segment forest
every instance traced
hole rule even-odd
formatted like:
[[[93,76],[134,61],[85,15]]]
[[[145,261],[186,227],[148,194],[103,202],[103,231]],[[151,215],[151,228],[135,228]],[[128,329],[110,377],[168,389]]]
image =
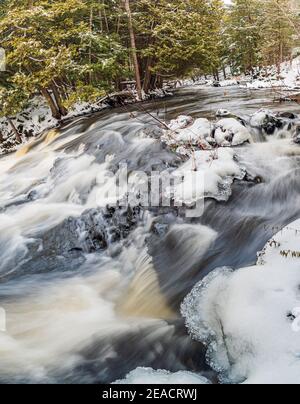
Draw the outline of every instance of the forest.
[[[299,42],[300,19],[298,8],[288,0],[235,0],[231,5],[225,5],[222,0],[173,0],[170,4],[169,0],[1,0],[0,13],[0,43],[6,53],[6,73],[0,74],[1,84],[0,102],[1,115],[9,118],[24,109],[34,95],[41,94],[48,103],[55,118],[60,119],[76,101],[94,101],[107,94],[124,90],[129,86],[134,86],[139,100],[152,90],[162,87],[164,82],[190,77],[212,76],[217,80],[221,74],[239,74],[253,74],[255,68],[273,65],[278,66],[279,76],[281,63],[292,58]]]

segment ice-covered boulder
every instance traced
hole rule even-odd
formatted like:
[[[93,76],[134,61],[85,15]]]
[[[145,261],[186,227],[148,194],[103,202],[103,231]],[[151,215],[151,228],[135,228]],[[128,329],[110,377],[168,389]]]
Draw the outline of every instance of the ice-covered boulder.
[[[194,123],[190,126],[178,132],[177,139],[181,142],[190,142],[194,144],[210,136],[212,131],[212,125],[208,119],[202,118],[198,118],[200,119],[196,119]]]
[[[210,138],[213,130],[213,126],[208,119],[202,118],[196,119],[192,124],[188,124],[191,120],[186,119],[182,116],[181,118],[175,121],[169,126],[170,130],[165,131],[164,137],[162,135],[162,140],[169,145],[189,145],[187,146],[195,145],[205,149],[207,149],[211,147],[209,143],[206,140],[206,138]],[[184,128],[180,128],[181,125]]]
[[[300,253],[299,249],[300,241],[300,221],[298,220],[283,229],[269,241],[258,257],[257,265],[235,271],[228,268],[222,268],[215,271],[198,284],[187,298],[182,306],[182,313],[186,320],[187,327],[195,338],[208,345],[208,356],[211,366],[221,374],[221,381],[233,383],[264,384],[300,384],[300,307],[299,289],[300,281]]]
[[[248,129],[244,126],[237,120],[233,118],[226,118],[217,122],[214,136],[215,140],[219,146],[235,146],[240,145],[247,142],[252,142],[252,138],[250,133]]]
[[[260,128],[261,127],[265,124],[271,119],[275,118],[275,116],[272,111],[265,109],[260,109],[251,116],[250,121],[250,125],[254,127]]]
[[[174,187],[174,195],[170,195],[169,189],[165,190],[168,196],[173,196],[176,203],[182,203],[190,206],[198,200],[208,197],[216,199],[220,201],[228,199],[231,193],[231,187],[234,179],[242,179],[245,175],[244,171],[234,159],[235,156],[233,150],[225,148],[220,148],[215,155],[210,151],[200,150],[193,153],[193,156],[174,172],[173,175],[184,180]],[[196,181],[189,173],[196,170],[197,174]]]
[[[277,130],[283,129],[286,123],[283,119],[277,116],[271,111],[263,109],[261,109],[251,116],[250,121],[250,125],[253,127],[262,129],[267,135],[273,135],[276,131]]]

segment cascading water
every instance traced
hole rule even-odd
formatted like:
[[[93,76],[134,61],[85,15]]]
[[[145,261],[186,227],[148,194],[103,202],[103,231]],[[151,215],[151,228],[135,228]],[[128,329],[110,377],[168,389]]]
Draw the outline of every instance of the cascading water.
[[[179,310],[180,303],[197,282],[217,267],[226,266],[239,268],[255,263],[257,253],[276,230],[300,216],[300,148],[277,131],[272,140],[235,148],[237,162],[247,171],[247,178],[235,182],[229,201],[206,200],[204,216],[188,219],[175,208],[158,209],[110,207],[111,171],[116,172],[120,164],[126,163],[129,171],[174,170],[182,164],[183,159],[159,142],[160,129],[150,116],[132,107],[109,111],[71,122],[60,130],[52,131],[15,154],[0,158],[0,305],[7,312],[7,332],[0,332],[0,381],[42,382],[79,382],[83,383],[110,382],[122,378],[130,371],[140,366],[173,371],[186,370],[199,372],[214,382],[217,376],[206,363],[204,346],[189,337]],[[211,118],[217,109],[224,107],[243,117],[263,107],[291,110],[291,105],[273,105],[269,94],[265,91],[253,95],[246,90],[198,89],[180,89],[175,97],[146,104],[142,107],[159,115],[161,119],[172,119],[181,113]],[[251,129],[256,141],[266,139],[258,129]],[[300,112],[296,104],[292,112]]]

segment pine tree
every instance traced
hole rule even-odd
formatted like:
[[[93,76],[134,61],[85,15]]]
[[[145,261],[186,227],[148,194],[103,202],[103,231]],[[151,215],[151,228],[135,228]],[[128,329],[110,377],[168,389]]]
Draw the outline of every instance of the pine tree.
[[[241,71],[244,73],[251,72],[254,68],[260,64],[260,56],[261,30],[260,24],[261,22],[261,0],[235,0],[229,10],[226,22],[225,39],[228,52],[228,60],[234,71]]]
[[[276,65],[278,68],[278,73],[280,73],[280,67],[282,62],[288,58],[291,58],[292,50],[295,45],[295,39],[297,20],[296,22],[297,16],[294,14],[290,0],[265,0],[262,6],[263,8],[263,17],[261,22],[262,36],[261,51],[264,63],[268,65]]]
[[[104,6],[97,0],[54,0],[50,2],[43,0],[33,0],[20,2],[8,1],[8,8],[0,23],[0,40],[7,53],[7,67],[10,75],[8,81],[15,91],[23,92],[30,97],[39,92],[43,95],[48,102],[54,117],[59,119],[68,112],[66,107],[73,104],[76,100],[91,99],[101,95],[113,88],[115,77],[119,75],[122,70],[120,59],[125,51],[120,44],[116,34],[101,33],[99,12]]]
[[[138,36],[139,55],[144,81],[144,87],[147,91],[154,79],[154,85],[160,85],[163,78],[171,78],[182,77],[191,73],[196,69],[209,73],[220,68],[220,40],[222,17],[224,12],[223,3],[218,0],[187,0],[183,2],[179,0],[175,0],[171,3],[167,0],[154,1],[150,0],[142,0],[135,3],[135,23]]]

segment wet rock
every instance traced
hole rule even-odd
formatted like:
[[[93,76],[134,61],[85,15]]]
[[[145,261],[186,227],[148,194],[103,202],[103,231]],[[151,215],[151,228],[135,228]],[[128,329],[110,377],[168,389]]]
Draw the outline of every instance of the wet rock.
[[[296,136],[293,141],[295,142],[293,143],[300,144],[300,134]]]
[[[233,118],[225,118],[217,122],[215,130],[214,137],[216,141],[219,146],[235,146],[240,145],[244,143],[252,141],[251,135],[247,128],[242,125],[239,121]]]
[[[286,122],[281,118],[275,116],[272,111],[264,110],[260,110],[253,115],[252,116],[250,120],[250,125],[253,127],[260,128],[265,134],[270,135],[274,135],[276,131],[276,130],[281,129],[285,126]]]
[[[288,119],[293,120],[297,119],[297,115],[293,113],[289,112],[280,112],[276,115],[280,118],[284,118]]]

